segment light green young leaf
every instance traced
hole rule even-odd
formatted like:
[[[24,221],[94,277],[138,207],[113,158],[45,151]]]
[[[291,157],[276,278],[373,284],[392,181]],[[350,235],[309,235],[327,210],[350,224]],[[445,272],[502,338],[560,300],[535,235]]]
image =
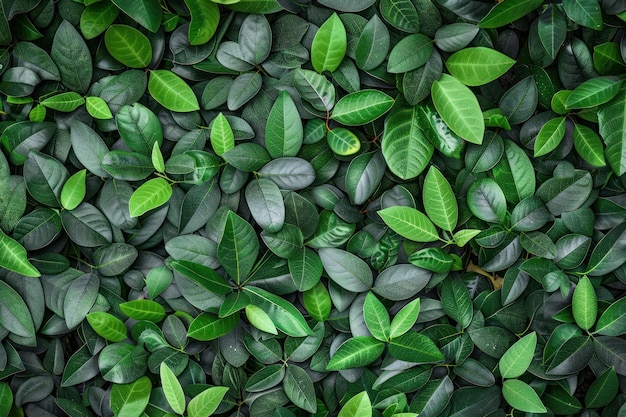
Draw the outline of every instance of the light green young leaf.
[[[372,407],[370,399],[366,391],[363,391],[353,396],[348,402],[347,401],[339,412],[338,417],[372,417]]]
[[[346,30],[342,22],[337,13],[333,13],[320,27],[316,34],[311,45],[311,62],[315,70],[320,74],[325,71],[333,72],[338,68],[346,53],[347,47],[347,37]]]
[[[572,310],[575,322],[582,330],[589,330],[595,323],[597,316],[598,309],[597,300],[597,296],[590,280],[587,276],[583,276],[579,281],[574,291],[572,299]]]
[[[389,336],[391,339],[396,338],[404,334],[410,330],[416,322],[420,311],[421,305],[420,299],[418,298],[407,304],[396,314],[391,322]]]
[[[443,175],[435,166],[431,166],[425,178],[423,188],[423,199],[425,212],[435,225],[447,231],[452,232],[456,226],[458,218],[458,206],[457,201],[451,186]]]
[[[31,277],[39,277],[41,274],[29,261],[27,257],[27,253],[23,246],[7,235],[0,229],[0,268],[4,268],[17,273],[20,274]]]
[[[166,314],[164,307],[156,301],[144,299],[137,299],[118,304],[119,308],[129,317],[136,320],[144,320],[156,323],[162,321]]]
[[[210,139],[212,147],[216,155],[220,156],[231,149],[235,146],[234,134],[231,126],[226,117],[220,112],[216,118],[213,121],[211,125]]]
[[[267,313],[259,307],[252,304],[248,304],[245,308],[246,319],[247,318],[251,325],[260,330],[267,333],[277,335],[278,332],[276,327]]]
[[[207,417],[213,414],[221,402],[229,388],[221,386],[217,386],[208,388],[197,395],[189,402],[187,410],[188,412],[188,417]]]
[[[160,173],[164,173],[165,171],[165,164],[163,156],[160,149],[159,144],[158,142],[154,142],[152,150],[151,157],[152,163],[156,171]]]
[[[272,320],[277,329],[290,336],[295,337],[303,337],[311,335],[312,332],[302,314],[294,305],[281,297],[271,293],[263,289],[251,286],[244,287],[245,293],[249,295],[253,303],[261,308]]]
[[[567,99],[566,104],[566,109],[580,109],[591,108],[605,103],[609,101],[617,95],[622,84],[622,80],[612,75],[607,77],[598,77],[585,81],[573,90]]]
[[[485,128],[484,120],[480,106],[476,97],[472,91],[458,80],[452,76],[447,74],[442,74],[440,79],[434,82],[432,86],[431,91],[433,102],[439,114],[452,131],[462,138],[472,143],[481,144],[483,139]]]
[[[537,135],[534,146],[534,156],[537,157],[545,155],[554,150],[561,142],[565,136],[566,126],[566,117],[556,117],[545,123]]]
[[[378,211],[378,213],[386,224],[394,231],[405,238],[418,242],[429,242],[438,240],[439,236],[435,227],[430,219],[425,215],[414,208],[401,206],[394,206]]]
[[[146,376],[142,376],[134,382],[126,384],[113,384],[110,397],[110,406],[115,416],[134,417],[140,417],[148,404],[152,387],[150,379]]]
[[[187,112],[199,110],[200,108],[198,101],[191,87],[177,75],[168,70],[151,70],[148,85],[148,90],[154,99],[169,110],[177,112]]]
[[[152,59],[152,47],[148,38],[138,30],[130,26],[120,24],[110,25],[105,34],[105,45],[110,54],[118,61],[124,65],[131,68],[144,68],[148,66]]]
[[[621,298],[610,305],[602,314],[598,320],[594,333],[597,333],[606,336],[619,336],[626,333],[626,298]]]
[[[342,156],[349,156],[357,153],[361,148],[361,143],[357,135],[348,129],[342,127],[338,127],[328,131],[327,136],[326,136],[329,147],[336,154]]]
[[[168,403],[174,412],[178,414],[183,414],[186,406],[185,397],[182,387],[176,376],[166,362],[161,362],[160,369],[160,377],[163,391]]]
[[[374,338],[381,341],[388,341],[390,337],[390,318],[386,308],[372,292],[368,292],[363,306],[364,319],[368,329]]]
[[[86,108],[89,114],[94,118],[103,120],[112,119],[113,117],[112,113],[107,104],[102,98],[94,96],[88,96],[86,99]]]
[[[168,181],[160,177],[158,178],[154,178],[147,181],[134,191],[129,200],[129,208],[131,217],[137,217],[168,202],[171,197],[173,192],[172,187]]]
[[[326,367],[327,371],[339,370],[362,367],[370,364],[380,357],[385,347],[385,343],[377,340],[369,336],[357,336],[349,339],[340,345],[337,351],[331,357]]]
[[[454,241],[457,246],[462,247],[470,241],[482,231],[479,229],[464,229],[456,232],[453,236]]]
[[[451,55],[446,61],[446,66],[449,70],[450,74],[466,85],[471,86],[479,86],[490,82],[497,79],[507,72],[515,63],[516,61],[496,50],[484,47],[473,47],[463,49]]]
[[[597,167],[602,167],[606,165],[603,143],[596,131],[584,125],[575,122],[573,136],[575,150],[581,158],[591,165]]]
[[[85,99],[79,94],[75,92],[64,92],[47,98],[40,103],[47,108],[63,112],[72,112],[85,103]]]
[[[98,335],[111,342],[121,342],[127,338],[127,329],[123,322],[111,314],[101,311],[95,311],[86,315],[86,318],[89,324]]]
[[[531,413],[546,413],[547,411],[534,389],[524,382],[517,379],[508,379],[504,381],[502,389],[502,394],[509,405],[514,408],[521,411]]]
[[[66,210],[72,210],[78,206],[84,199],[86,192],[86,169],[83,169],[70,176],[64,184],[62,189],[60,198],[61,204]]]
[[[516,378],[524,374],[532,362],[537,342],[537,336],[535,332],[532,332],[519,340],[509,348],[499,360],[499,366],[500,372],[503,378]]]
[[[497,3],[482,20],[477,24],[482,28],[497,28],[508,24],[523,17],[543,4],[543,0],[504,0]]]
[[[348,126],[357,126],[372,122],[388,111],[393,105],[394,99],[388,95],[378,90],[365,89],[357,92],[351,93],[343,97],[336,103],[330,118]]]

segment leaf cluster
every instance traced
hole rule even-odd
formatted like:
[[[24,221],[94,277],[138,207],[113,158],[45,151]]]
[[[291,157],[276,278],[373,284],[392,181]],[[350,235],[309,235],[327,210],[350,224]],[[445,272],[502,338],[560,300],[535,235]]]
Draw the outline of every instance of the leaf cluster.
[[[0,416],[141,417],[200,416],[479,417],[577,415],[611,417],[626,414],[626,179],[626,2],[617,0],[501,0],[167,0],[3,0],[0,11]]]

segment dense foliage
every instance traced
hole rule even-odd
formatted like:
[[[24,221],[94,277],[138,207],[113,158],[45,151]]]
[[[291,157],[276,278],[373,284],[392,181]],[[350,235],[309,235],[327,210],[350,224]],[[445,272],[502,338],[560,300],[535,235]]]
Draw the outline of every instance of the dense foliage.
[[[0,417],[11,416],[290,416],[479,417],[575,415],[612,417],[626,415],[626,87],[626,0],[502,0],[122,0],[2,0],[0,18],[0,134]]]

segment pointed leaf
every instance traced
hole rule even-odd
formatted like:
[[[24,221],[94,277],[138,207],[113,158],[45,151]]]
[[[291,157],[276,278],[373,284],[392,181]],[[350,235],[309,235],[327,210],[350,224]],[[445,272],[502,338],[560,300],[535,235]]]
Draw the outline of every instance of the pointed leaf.
[[[388,341],[390,336],[390,318],[386,308],[372,292],[368,292],[363,306],[363,312],[366,325],[372,336],[381,341]]]
[[[211,415],[218,407],[222,403],[222,399],[229,389],[229,388],[221,386],[208,388],[197,395],[189,402],[187,410],[188,412],[188,417],[206,417]]]
[[[593,129],[581,124],[575,123],[573,135],[574,146],[578,155],[591,165],[597,167],[602,167],[606,165],[603,143],[598,134]]]
[[[458,207],[456,199],[451,186],[441,172],[436,167],[431,166],[425,178],[423,188],[423,194],[424,208],[428,216],[435,225],[451,233],[456,226],[458,218]]]
[[[189,9],[191,17],[191,21],[188,30],[189,43],[192,45],[201,45],[206,43],[212,38],[216,31],[219,23],[220,15],[219,7],[214,2],[197,0],[185,0],[185,3]]]
[[[433,83],[431,91],[433,102],[439,114],[452,131],[469,142],[478,144],[482,143],[485,128],[483,115],[476,97],[472,91],[455,78],[446,74],[442,74],[441,78]]]
[[[389,344],[389,354],[395,358],[405,361],[420,363],[430,363],[443,361],[444,357],[433,341],[426,336],[416,332],[408,332],[401,336],[392,339]]]
[[[532,332],[519,340],[509,348],[499,360],[499,366],[500,372],[503,378],[517,378],[526,372],[533,358],[537,341],[537,336],[535,332]]]
[[[117,60],[124,65],[131,68],[144,68],[148,66],[152,60],[152,47],[148,38],[142,33],[133,27],[119,24],[109,26],[104,37],[106,47],[110,54]]]
[[[417,320],[421,306],[420,299],[417,298],[404,306],[394,317],[390,325],[389,337],[393,339],[398,337],[406,333],[413,327]]]
[[[596,320],[598,307],[597,304],[597,297],[595,291],[591,282],[587,276],[583,276],[579,281],[574,291],[572,299],[572,312],[577,325],[584,330],[589,330],[594,325]]]
[[[82,169],[69,177],[63,186],[60,198],[62,207],[68,210],[72,210],[78,206],[84,199],[86,192],[86,183],[85,185],[86,170]]]
[[[610,305],[602,314],[598,320],[594,333],[597,333],[606,336],[619,336],[626,333],[626,298],[621,298]]]
[[[599,5],[598,0],[567,0],[563,2],[563,8],[568,17],[573,21],[581,25],[594,30],[601,30],[603,26],[602,12]]]
[[[394,102],[393,98],[382,92],[377,90],[366,89],[357,92],[351,93],[343,97],[336,103],[331,115],[331,119],[335,120],[345,125],[352,126],[362,125],[373,121],[380,117],[392,107]]]
[[[283,383],[284,390],[288,398],[297,406],[311,413],[317,413],[317,403],[314,386],[311,378],[303,368],[293,364],[287,367]]]
[[[536,9],[544,3],[540,0],[503,0],[495,5],[481,20],[478,25],[482,28],[497,28],[508,24],[516,20],[521,18]]]
[[[394,206],[378,211],[378,213],[385,223],[394,231],[407,239],[419,242],[429,242],[438,240],[439,238],[436,228],[428,217],[414,208],[401,206]]]
[[[574,89],[568,97],[565,105],[567,109],[578,109],[591,108],[605,103],[611,100],[618,94],[622,81],[616,77],[599,77],[593,78],[584,82]]]
[[[0,230],[0,268],[4,268],[23,275],[31,277],[38,277],[41,275],[37,269],[27,260],[27,253],[23,246]]]
[[[312,332],[299,310],[286,300],[263,289],[251,286],[248,286],[243,288],[250,297],[253,303],[263,309],[272,320],[277,328],[287,335],[295,337],[303,337],[311,335]]]
[[[140,417],[148,404],[152,386],[150,379],[145,375],[133,382],[128,384],[113,384],[110,397],[110,406],[115,416],[134,417]]]
[[[90,325],[96,333],[105,339],[112,342],[121,342],[127,338],[127,329],[123,322],[116,317],[106,312],[98,311],[87,314],[86,318]]]
[[[218,245],[218,250],[217,255],[218,259],[228,274],[237,284],[243,283],[250,273],[256,261],[260,248],[260,244],[257,235],[251,225],[233,212],[229,211],[226,220],[222,237]]]
[[[385,343],[381,342],[370,336],[357,336],[349,339],[340,345],[337,351],[331,357],[325,369],[331,371],[362,367],[370,364],[380,357],[385,347]]]
[[[515,63],[515,61],[502,53],[490,48],[482,47],[472,47],[463,49],[451,55],[446,61],[446,66],[451,75],[466,85],[471,86],[477,86],[485,84],[497,79],[507,72]]]
[[[138,23],[152,32],[157,32],[160,26],[162,17],[162,13],[160,4],[158,0],[139,0],[131,2],[120,0],[111,0],[115,5]]]
[[[292,157],[297,155],[302,145],[304,134],[302,122],[296,106],[290,95],[285,91],[281,91],[278,96],[272,107],[268,117],[265,129],[265,144],[268,152],[272,158],[285,157]]]
[[[162,362],[160,366],[160,377],[163,391],[168,403],[174,412],[178,414],[183,414],[186,405],[184,393],[180,383],[171,369],[165,362]]]
[[[455,320],[464,328],[469,326],[473,317],[473,307],[471,298],[468,290],[462,279],[456,275],[452,275],[445,279],[441,287],[441,292],[442,308],[449,316]]]
[[[177,260],[170,263],[172,269],[200,285],[210,292],[218,295],[232,293],[232,288],[225,279],[212,269],[207,266],[197,263],[184,260]]]
[[[504,381],[502,389],[502,394],[509,405],[518,410],[530,413],[546,413],[547,411],[534,389],[527,384],[517,379],[509,379]]]
[[[168,201],[172,195],[172,188],[169,182],[163,178],[158,177],[147,181],[134,191],[129,200],[130,217],[137,217],[168,202]]]
[[[347,45],[347,39],[346,30],[341,20],[337,14],[333,13],[320,27],[314,37],[311,47],[311,62],[315,70],[320,74],[325,71],[333,72],[338,68],[346,53]]]
[[[177,75],[168,70],[151,70],[148,85],[148,89],[153,98],[167,109],[177,112],[186,112],[198,110],[200,109],[198,101],[191,87]]]
[[[212,121],[210,136],[211,145],[216,155],[221,156],[226,152],[235,147],[235,141],[233,131],[226,117],[220,112],[216,118]]]
[[[485,221],[495,223],[504,221],[507,209],[505,196],[499,185],[493,180],[489,178],[484,178],[473,183],[469,188],[467,202],[471,212],[480,219]]]
[[[34,339],[35,335],[35,330],[32,317],[27,305],[17,291],[4,281],[0,280],[0,325],[15,335],[30,339]]]
[[[372,407],[370,399],[366,391],[363,391],[350,398],[344,405],[339,412],[338,417],[372,417]]]

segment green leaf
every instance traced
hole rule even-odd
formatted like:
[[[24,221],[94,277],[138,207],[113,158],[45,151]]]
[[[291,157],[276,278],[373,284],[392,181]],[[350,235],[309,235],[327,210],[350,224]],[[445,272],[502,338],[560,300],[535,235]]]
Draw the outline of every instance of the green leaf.
[[[176,260],[170,264],[173,269],[186,277],[200,285],[210,292],[218,295],[232,293],[232,288],[225,279],[210,267],[186,260]]]
[[[93,66],[90,51],[83,39],[70,22],[64,20],[60,25],[55,33],[50,55],[57,66],[61,75],[61,82],[70,90],[80,93],[86,93],[90,88],[93,72]]]
[[[48,108],[63,112],[72,112],[85,103],[85,99],[79,94],[75,92],[65,92],[47,98],[40,103]]]
[[[537,83],[533,76],[528,76],[517,83],[503,94],[498,104],[504,115],[507,119],[510,125],[520,124],[528,120],[534,113],[537,107],[538,101],[538,90]]]
[[[120,0],[111,0],[115,5],[129,16],[135,21],[152,32],[157,32],[160,26],[162,18],[162,11],[158,0],[139,0],[131,2]]]
[[[453,319],[459,323],[463,328],[467,328],[471,323],[473,316],[473,306],[469,292],[463,280],[457,275],[451,275],[444,280],[441,287],[441,301],[443,310]]]
[[[237,145],[230,150],[221,155],[224,160],[234,167],[241,171],[248,172],[252,172],[257,171],[272,160],[266,149],[259,144],[249,142],[245,142]]]
[[[421,34],[412,34],[403,38],[394,46],[389,55],[387,66],[387,72],[394,74],[406,73],[406,72],[417,69],[425,65],[429,60],[433,54],[434,49],[432,40],[426,36]]]
[[[207,43],[214,35],[218,27],[220,16],[220,11],[218,6],[214,2],[197,0],[185,0],[185,3],[189,9],[191,17],[191,21],[188,30],[189,43],[192,45],[201,45]]]
[[[389,337],[392,339],[396,338],[404,334],[410,330],[416,322],[420,311],[421,305],[420,299],[417,298],[404,306],[394,317],[390,324]]]
[[[329,82],[326,77],[313,71],[302,69],[296,69],[294,79],[295,87],[299,95],[311,105],[315,110],[327,112],[331,110],[335,102],[335,88],[333,84]]]
[[[407,239],[419,242],[429,242],[438,240],[439,236],[434,225],[428,217],[414,208],[401,206],[394,206],[378,211],[378,213],[385,223],[394,231]]]
[[[370,364],[380,357],[385,347],[385,343],[377,340],[369,336],[355,336],[342,343],[337,350],[331,357],[325,369],[331,371],[362,367]]]
[[[369,331],[375,339],[382,341],[388,341],[390,337],[390,318],[386,308],[372,292],[368,292],[365,299],[363,307],[364,320]]]
[[[301,148],[304,136],[304,132],[302,122],[297,108],[293,100],[287,91],[281,91],[279,94],[270,111],[265,128],[265,146],[269,155],[273,158],[285,157],[287,156],[292,157],[297,155]]]
[[[626,298],[621,298],[610,305],[602,314],[598,320],[594,333],[597,333],[606,336],[619,336],[626,333]]]
[[[249,14],[244,20],[240,28],[238,42],[240,49],[242,58],[247,62],[254,65],[258,65],[264,62],[269,55],[271,48],[271,43],[272,35],[270,26],[266,17],[261,14]]]
[[[296,365],[291,364],[287,367],[283,383],[283,387],[288,398],[298,407],[311,413],[317,413],[317,402],[314,385],[311,378],[305,370]]]
[[[331,312],[332,306],[332,301],[328,291],[322,282],[319,282],[311,288],[303,292],[303,303],[306,310],[313,319],[319,322],[323,322],[327,320]]]
[[[317,253],[306,247],[295,256],[288,260],[288,268],[293,281],[299,291],[303,292],[312,289],[319,281],[323,272],[323,265]]]
[[[164,319],[166,314],[163,306],[155,301],[143,299],[138,299],[119,304],[119,308],[130,318],[137,320],[144,320],[156,323]]]
[[[362,391],[351,398],[346,402],[339,412],[338,417],[372,417],[372,407],[370,399],[366,391]]]
[[[312,332],[301,313],[293,304],[282,298],[263,289],[251,286],[247,286],[243,289],[250,297],[253,303],[265,311],[272,320],[276,328],[289,336],[296,337],[303,337],[311,335]]]
[[[344,250],[336,248],[319,248],[318,253],[324,268],[330,278],[337,284],[348,291],[357,292],[364,292],[371,288],[373,281],[373,274],[370,268],[364,260],[353,254]]]
[[[587,276],[583,276],[579,281],[574,291],[572,299],[572,312],[577,325],[584,330],[589,330],[595,323],[597,316],[598,307],[597,302],[597,296],[591,282]]]
[[[130,217],[137,217],[168,202],[168,201],[172,195],[172,188],[169,182],[163,178],[154,178],[147,181],[134,191],[129,200]]]
[[[356,205],[365,203],[374,193],[378,187],[384,176],[386,165],[382,152],[377,151],[361,154],[354,158],[349,165],[345,177],[345,188],[351,203]]]
[[[34,341],[35,335],[35,329],[32,317],[27,305],[17,291],[4,281],[0,280],[0,325],[13,334]]]
[[[345,125],[352,126],[362,125],[373,121],[380,117],[390,109],[393,105],[394,99],[386,94],[377,90],[366,89],[357,92],[351,93],[343,97],[336,103],[331,115],[331,119],[335,120]]]
[[[84,199],[86,192],[86,186],[85,179],[87,170],[83,169],[69,177],[63,186],[60,197],[61,205],[67,210],[72,210],[78,206]]]
[[[537,157],[545,155],[553,151],[562,141],[565,135],[566,127],[566,117],[557,117],[550,120],[544,124],[538,134],[534,144],[534,156]]]
[[[152,164],[156,171],[160,173],[164,173],[165,171],[165,163],[158,142],[154,142],[152,149],[151,156]]]
[[[612,99],[617,95],[622,84],[622,80],[613,76],[608,77],[599,77],[593,78],[584,82],[574,89],[567,99],[566,104],[566,109],[580,109],[591,108],[606,103]]]
[[[93,96],[87,96],[86,99],[86,109],[90,115],[94,118],[103,120],[112,119],[113,117],[112,113],[107,104],[102,98]]]
[[[460,230],[454,233],[453,237],[454,241],[457,246],[462,247],[470,241],[482,231],[478,229],[463,229],[465,230]]]
[[[504,193],[506,200],[512,204],[516,204],[525,199],[533,196],[535,192],[536,182],[535,176],[527,175],[533,168],[531,161],[526,152],[513,142],[508,140],[504,142],[504,155],[492,170],[494,178]]]
[[[478,24],[480,28],[497,28],[508,24],[525,16],[543,4],[543,1],[539,0],[503,0],[495,5],[482,19]]]
[[[446,66],[451,75],[464,84],[470,86],[479,86],[490,82],[497,79],[506,73],[516,62],[506,55],[493,49],[482,47],[472,47],[463,49],[451,55],[446,61]]]
[[[363,29],[358,40],[355,52],[355,62],[360,69],[367,70],[372,70],[382,64],[387,56],[390,44],[390,35],[388,30],[383,21],[375,14],[368,22]]]
[[[455,78],[446,74],[442,74],[440,79],[433,83],[431,91],[433,102],[439,114],[452,131],[464,139],[472,143],[481,144],[483,139],[485,127],[481,108],[476,97],[472,91]]]
[[[163,134],[162,127],[157,116],[151,110],[139,103],[133,103],[135,104],[123,106],[116,115],[115,119],[118,130],[124,142],[132,151],[140,153],[147,156],[151,154],[155,143],[161,146],[163,139]]]
[[[174,412],[178,414],[183,414],[186,406],[185,396],[181,385],[176,376],[169,366],[163,361],[160,366],[160,377],[163,391],[168,403]]]
[[[598,167],[602,167],[606,165],[603,143],[598,134],[592,129],[584,125],[578,123],[574,123],[574,129],[573,134],[574,146],[579,156],[592,166]]]
[[[216,155],[221,156],[226,152],[234,148],[235,144],[234,135],[230,124],[224,115],[220,112],[212,122],[210,136],[211,145]]]
[[[232,314],[222,318],[208,312],[204,312],[193,319],[188,329],[187,336],[200,341],[208,341],[216,339],[229,333],[234,329],[239,321],[239,314]]]
[[[277,335],[278,333],[276,326],[273,323],[270,317],[261,308],[256,306],[252,304],[245,305],[245,311],[246,317],[252,326],[264,332],[271,334]]]
[[[524,374],[532,362],[537,342],[537,336],[535,332],[532,332],[519,340],[508,349],[499,361],[499,369],[503,378],[516,378]]]
[[[547,411],[534,389],[524,382],[516,379],[509,379],[504,381],[502,389],[502,394],[509,405],[514,408],[521,411],[531,413],[546,413]]]
[[[618,394],[619,386],[618,378],[614,368],[611,367],[602,373],[596,380],[592,382],[584,396],[586,407],[590,409],[600,408],[609,404],[615,397]]]
[[[333,72],[338,68],[346,53],[347,45],[347,39],[346,30],[341,20],[337,14],[333,13],[320,27],[314,37],[311,47],[311,62],[315,70],[320,74],[325,71]]]
[[[349,156],[357,153],[361,148],[361,143],[358,136],[350,130],[342,127],[338,127],[328,131],[327,136],[326,136],[329,147],[334,153],[340,156]]]
[[[539,37],[541,43],[552,59],[556,59],[559,51],[566,39],[567,31],[567,21],[560,8],[552,6],[543,12],[539,18],[537,29]]]
[[[458,207],[456,199],[451,186],[441,172],[436,167],[431,166],[425,178],[423,188],[423,194],[424,208],[427,215],[435,225],[451,233],[456,226],[458,218]]]
[[[420,363],[430,363],[443,361],[444,357],[433,341],[426,336],[417,332],[408,332],[401,336],[391,339],[389,345],[389,354],[393,357],[404,361]]]
[[[188,417],[205,417],[209,416],[215,412],[221,403],[224,396],[228,392],[229,388],[221,386],[217,386],[208,388],[191,399],[187,407]]]
[[[148,90],[154,99],[166,108],[172,111],[179,112],[188,112],[200,109],[196,96],[190,86],[177,75],[170,71],[161,69],[159,70],[151,70],[148,85]]]
[[[468,46],[478,33],[479,29],[476,25],[468,23],[453,23],[451,24],[445,25],[438,29],[435,34],[435,42],[438,48],[446,52],[455,52]]]
[[[87,273],[72,281],[67,290],[63,303],[63,311],[66,324],[69,329],[77,327],[84,319],[95,303],[98,295],[98,289],[100,285],[100,278],[94,273]]]
[[[480,219],[485,221],[494,223],[503,222],[507,211],[506,200],[503,192],[499,185],[493,180],[489,178],[484,178],[472,183],[468,191],[467,202],[471,212]]]
[[[133,382],[128,384],[113,384],[110,397],[110,406],[115,416],[124,417],[140,417],[143,413],[149,401],[152,385],[150,380],[147,376],[143,376]]]
[[[243,283],[250,273],[256,261],[260,248],[260,244],[255,231],[251,225],[233,212],[229,211],[226,220],[223,233],[218,246],[217,257],[220,262],[230,277],[238,284]]]
[[[85,39],[93,39],[105,31],[116,19],[119,13],[119,9],[113,3],[105,2],[98,2],[87,5],[84,9],[80,17],[80,30]]]
[[[131,68],[144,68],[148,66],[152,60],[152,47],[148,38],[142,33],[133,27],[119,24],[109,26],[104,37],[106,47],[110,54],[117,60],[124,65]]]
[[[623,98],[626,92],[623,88],[618,95],[608,103],[599,108],[598,115],[599,132],[606,145],[605,155],[614,173],[619,176],[623,175],[626,171],[626,100]]]
[[[30,277],[38,277],[42,274],[27,260],[27,253],[23,246],[0,230],[0,267]]]
[[[7,417],[11,410],[13,403],[14,398],[13,397],[13,393],[8,383],[3,381],[0,385],[0,416]]]
[[[411,179],[416,177],[425,169],[433,154],[434,148],[425,135],[422,130],[418,113],[419,111],[418,107],[412,107],[412,108],[395,112],[386,118],[382,139],[382,151],[389,169],[396,175],[405,180]]]
[[[563,8],[568,17],[573,21],[581,25],[594,30],[601,30],[603,26],[602,12],[598,0],[571,0],[563,2]]]
[[[396,28],[409,33],[417,33],[420,29],[420,22],[419,15],[415,6],[410,0],[381,0],[380,5],[379,5],[381,14],[387,22]]]
[[[229,91],[227,99],[227,106],[229,110],[234,111],[240,108],[255,97],[262,87],[263,81],[262,76],[257,72],[252,73],[244,73],[238,76],[233,82],[233,84]]]
[[[95,311],[86,315],[86,318],[90,325],[96,333],[105,339],[112,342],[121,342],[127,338],[127,329],[123,322],[116,317],[106,312],[100,311]]]

